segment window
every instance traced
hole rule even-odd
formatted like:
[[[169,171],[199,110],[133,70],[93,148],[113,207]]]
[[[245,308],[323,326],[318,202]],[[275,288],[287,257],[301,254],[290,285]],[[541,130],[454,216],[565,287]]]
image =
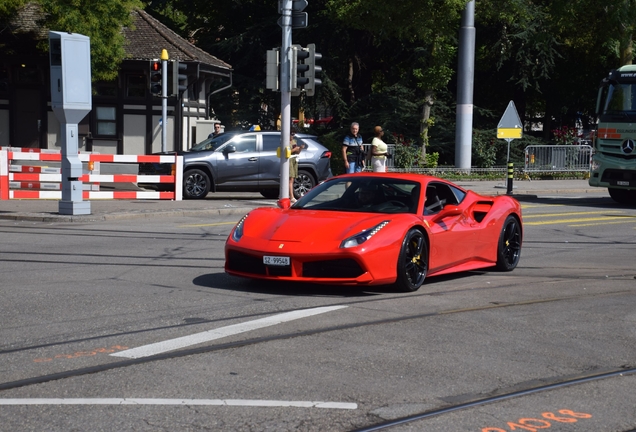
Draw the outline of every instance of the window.
[[[137,98],[142,98],[146,96],[146,90],[148,86],[147,80],[145,74],[130,74],[126,76],[126,97]]]
[[[256,135],[247,135],[243,136],[240,136],[235,140],[231,143],[235,146],[237,154],[238,153],[256,152]]]
[[[187,92],[187,96],[189,101],[193,101],[195,102],[199,100],[198,87],[197,82],[193,79],[194,77],[189,76],[187,81],[188,85]]]
[[[108,107],[102,106],[100,107],[96,107],[95,111],[96,117],[96,135],[107,136],[117,136],[116,119],[116,107]]]
[[[262,134],[263,142],[263,152],[276,152],[280,145],[280,134]]]

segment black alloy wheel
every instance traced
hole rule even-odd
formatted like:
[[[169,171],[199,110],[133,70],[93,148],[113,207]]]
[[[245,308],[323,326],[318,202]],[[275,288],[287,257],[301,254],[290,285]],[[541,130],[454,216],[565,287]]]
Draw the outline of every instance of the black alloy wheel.
[[[418,290],[421,286],[426,278],[428,267],[428,248],[426,238],[422,231],[416,228],[412,228],[407,233],[403,241],[397,264],[397,278],[395,285],[398,290],[405,292],[412,292]]]
[[[264,189],[260,191],[260,192],[263,197],[270,199],[277,199],[279,196],[279,189]]]
[[[303,196],[317,184],[314,178],[311,173],[305,170],[298,170],[298,177],[294,181],[293,187],[294,191],[294,195],[297,200]]]
[[[505,271],[511,271],[516,267],[520,259],[522,236],[521,227],[518,220],[514,216],[510,215],[506,219],[501,232],[498,244],[497,262],[496,266],[498,270]]]
[[[205,199],[211,188],[211,182],[207,174],[201,170],[197,169],[192,169],[185,172],[183,182],[183,194],[185,199]]]

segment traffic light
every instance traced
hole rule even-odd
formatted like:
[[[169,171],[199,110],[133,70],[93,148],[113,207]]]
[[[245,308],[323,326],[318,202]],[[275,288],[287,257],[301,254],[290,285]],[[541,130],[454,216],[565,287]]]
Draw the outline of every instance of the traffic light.
[[[187,68],[187,64],[183,63],[178,61],[174,61],[172,78],[172,94],[179,95],[187,89],[187,76],[186,72]]]
[[[151,94],[157,96],[161,96],[162,92],[162,68],[161,61],[157,60],[150,61],[150,71],[149,75],[150,79],[150,90]]]
[[[310,44],[307,46],[308,56],[304,63],[308,66],[308,70],[304,74],[308,81],[304,87],[306,91],[306,96],[314,96],[316,86],[318,86],[322,84],[320,77],[323,68],[315,63],[322,58],[322,54],[315,52],[315,44]]]
[[[279,52],[280,52],[279,48],[275,48],[267,51],[266,64],[266,88],[276,91],[280,91],[279,80],[279,71],[280,67]]]
[[[302,12],[308,5],[308,0],[292,0],[291,9],[292,14],[291,19],[291,25],[293,29],[306,28],[308,24],[308,15],[306,12]],[[284,0],[279,0],[278,5],[278,11],[280,14],[284,14],[283,6]],[[277,22],[278,22],[279,26],[283,27],[283,17],[280,17]]]
[[[298,96],[305,85],[309,83],[309,79],[304,74],[309,70],[309,66],[304,62],[309,56],[308,50],[298,45],[292,45],[291,50],[292,55],[291,62],[291,68],[290,73],[291,83],[290,88],[292,96]]]

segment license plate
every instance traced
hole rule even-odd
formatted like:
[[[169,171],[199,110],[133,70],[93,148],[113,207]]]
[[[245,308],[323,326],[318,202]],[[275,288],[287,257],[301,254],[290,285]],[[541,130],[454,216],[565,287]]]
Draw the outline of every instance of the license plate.
[[[617,185],[624,186],[629,186],[630,184],[630,182],[628,181],[617,181]]]
[[[276,266],[286,266],[290,265],[290,257],[282,256],[263,256],[263,261],[265,265]]]

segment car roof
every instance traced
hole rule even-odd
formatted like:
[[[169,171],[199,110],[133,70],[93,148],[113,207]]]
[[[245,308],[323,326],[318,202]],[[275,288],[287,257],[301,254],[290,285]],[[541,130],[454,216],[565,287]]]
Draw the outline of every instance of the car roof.
[[[243,134],[276,134],[280,135],[281,131],[268,130],[262,131],[245,131],[242,130],[238,131],[228,131],[224,133],[227,134],[238,135]],[[302,138],[317,138],[317,136],[312,134],[300,133],[295,133],[295,136]]]
[[[336,177],[341,178],[347,177],[358,178],[362,177],[373,178],[392,178],[423,183],[434,182],[440,182],[448,184],[465,191],[465,189],[448,180],[426,174],[412,173],[386,172],[382,173],[372,172],[358,172],[360,173],[347,174],[343,174]]]

